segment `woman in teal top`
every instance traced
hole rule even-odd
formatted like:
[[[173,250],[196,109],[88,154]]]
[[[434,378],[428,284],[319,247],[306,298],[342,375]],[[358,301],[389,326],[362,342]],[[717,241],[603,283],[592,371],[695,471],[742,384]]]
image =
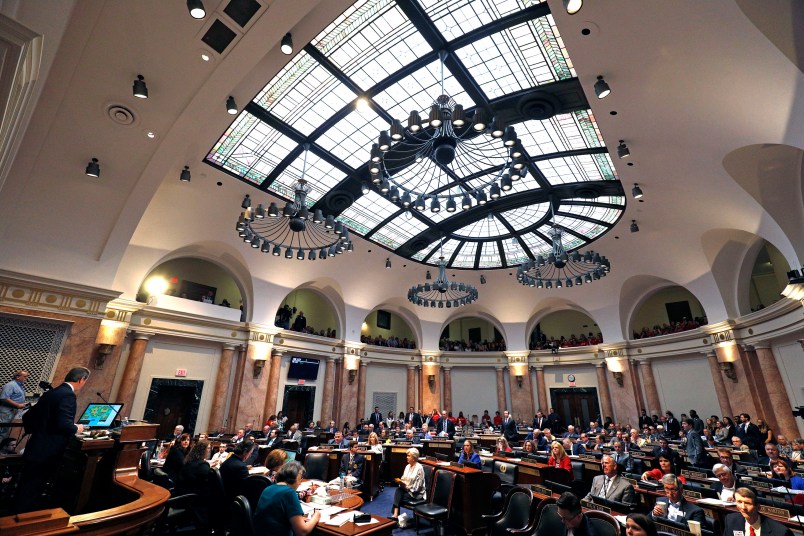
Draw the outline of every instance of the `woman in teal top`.
[[[316,526],[320,518],[320,514],[317,510],[310,518],[306,519],[302,510],[296,490],[302,482],[305,472],[304,468],[299,462],[293,461],[282,466],[275,474],[276,483],[265,488],[260,497],[253,519],[256,534],[264,534],[288,536],[303,536],[309,534]]]

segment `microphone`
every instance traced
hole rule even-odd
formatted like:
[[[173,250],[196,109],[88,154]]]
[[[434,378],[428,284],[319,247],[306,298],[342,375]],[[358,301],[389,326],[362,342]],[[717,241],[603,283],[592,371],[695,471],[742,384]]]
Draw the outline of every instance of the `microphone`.
[[[109,404],[108,400],[105,398],[103,396],[100,392],[96,392],[96,395],[101,398],[101,400],[107,404]]]

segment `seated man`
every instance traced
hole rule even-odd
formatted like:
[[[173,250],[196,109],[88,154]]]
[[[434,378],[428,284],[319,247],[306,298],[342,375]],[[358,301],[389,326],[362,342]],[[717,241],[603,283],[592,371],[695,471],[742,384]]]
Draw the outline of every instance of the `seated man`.
[[[425,439],[430,440],[434,439],[435,437],[429,430],[429,428],[427,424],[423,424],[421,428],[421,439]]]
[[[666,497],[657,498],[655,506],[649,515],[650,519],[662,518],[666,518],[672,521],[684,523],[690,520],[700,522],[703,528],[711,530],[706,521],[705,513],[701,508],[685,499],[683,495],[683,484],[674,474],[667,474],[661,479],[663,484]]]
[[[670,448],[667,438],[663,437],[659,439],[659,446],[653,449],[652,456],[656,458],[663,456],[668,457],[675,462],[677,455],[677,453]]]
[[[779,449],[777,445],[770,443],[764,445],[764,451],[765,455],[759,457],[758,462],[761,465],[770,465],[771,462],[781,459]]]
[[[747,536],[751,535],[772,536],[792,536],[792,531],[781,523],[760,515],[756,493],[749,488],[741,487],[735,491],[735,500],[738,513],[732,513],[725,517],[723,536]]]
[[[617,464],[611,455],[606,454],[602,458],[601,464],[603,471],[603,475],[594,476],[590,492],[585,497],[586,500],[592,500],[594,496],[601,497],[609,500],[626,503],[633,504],[637,502],[635,492],[632,485],[626,480],[618,475]]]
[[[738,464],[736,464],[731,450],[726,448],[719,448],[717,451],[719,459],[720,464],[725,466],[731,470],[732,474],[736,475],[741,474],[747,474],[747,470],[743,467]]]
[[[328,426],[324,431],[328,433],[333,433],[333,434],[338,431],[338,429],[336,425],[334,420],[330,420]]]
[[[362,483],[363,473],[363,469],[365,458],[362,454],[358,453],[358,443],[355,441],[351,441],[348,446],[349,452],[342,457],[339,466],[339,474],[345,476],[345,485],[348,487],[359,487]]]
[[[725,501],[733,501],[736,488],[736,480],[730,468],[721,463],[719,463],[714,465],[713,472],[718,479],[720,481],[711,487],[718,493],[718,499]]]
[[[219,470],[226,496],[230,499],[235,497],[241,494],[241,489],[249,475],[248,467],[245,462],[251,455],[255,447],[254,443],[249,440],[244,440],[236,445],[233,452],[221,465]]]
[[[804,461],[804,439],[800,438],[796,438],[793,442],[791,455],[789,459],[799,461]]]
[[[630,454],[624,451],[624,446],[622,442],[615,440],[613,443],[613,450],[612,456],[616,464],[626,472],[630,473],[633,472],[633,463],[634,461]]]
[[[565,438],[576,439],[579,437],[575,430],[575,428],[572,424],[567,427],[567,431],[563,434],[562,438]]]
[[[348,440],[344,439],[342,432],[338,431],[335,434],[333,439],[327,443],[334,445],[339,449],[343,449],[348,448]]]
[[[565,492],[556,500],[557,513],[565,529],[564,533],[558,533],[554,536],[565,536],[570,533],[574,536],[592,536],[596,534],[589,520],[583,513],[580,501],[577,497],[570,492]]]

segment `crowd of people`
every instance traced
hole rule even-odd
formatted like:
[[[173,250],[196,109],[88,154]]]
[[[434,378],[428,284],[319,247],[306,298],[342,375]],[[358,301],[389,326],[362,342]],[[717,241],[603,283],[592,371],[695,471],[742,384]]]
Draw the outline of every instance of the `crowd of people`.
[[[530,350],[553,350],[559,348],[565,348],[589,346],[603,343],[603,337],[599,331],[596,336],[590,331],[588,335],[581,333],[578,337],[573,333],[567,338],[562,335],[558,340],[554,337],[548,338],[544,333],[537,340],[531,340],[529,347]]]
[[[385,338],[380,335],[373,337],[369,335],[361,335],[360,339],[362,343],[378,346],[382,346],[394,348],[412,349],[416,349],[416,343],[414,340],[406,338],[406,337],[400,340],[397,336],[392,336]]]
[[[459,340],[450,340],[443,337],[439,342],[439,349],[443,351],[460,351],[475,352],[498,351],[506,351],[506,342],[501,339],[497,339],[490,341],[484,339],[482,342]]]
[[[696,317],[691,320],[684,318],[678,322],[663,323],[661,326],[657,324],[651,328],[647,327],[643,327],[641,331],[633,331],[633,339],[641,339],[692,330],[707,324],[707,317]]]
[[[306,316],[304,315],[304,311],[299,310],[295,307],[286,304],[278,309],[275,320],[275,326],[291,330],[297,332],[321,336],[331,338],[336,338],[336,330],[332,328],[322,329],[317,329],[311,325],[308,325]]]

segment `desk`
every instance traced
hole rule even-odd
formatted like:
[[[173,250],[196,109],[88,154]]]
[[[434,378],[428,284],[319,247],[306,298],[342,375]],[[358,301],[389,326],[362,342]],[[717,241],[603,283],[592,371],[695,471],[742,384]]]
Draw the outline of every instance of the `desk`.
[[[379,516],[373,515],[371,517],[379,522],[369,525],[359,526],[350,521],[340,526],[335,526],[319,523],[311,534],[323,534],[337,536],[354,536],[358,535],[389,536],[392,534],[392,530],[396,525],[395,521]],[[348,510],[352,510],[360,508],[363,504],[363,500],[361,499],[357,490],[344,490],[344,493],[348,493],[352,495],[336,504]],[[333,494],[338,492],[332,491]]]
[[[391,443],[383,445],[384,451],[384,458],[387,464],[389,480],[399,477],[403,474],[407,462],[406,457],[408,449],[415,448],[420,451],[420,459],[424,457],[421,453],[424,445],[403,445]]]
[[[383,457],[370,451],[361,450],[359,451],[365,458],[363,480],[363,490],[369,495],[369,500],[373,500],[379,493],[380,473],[382,458]],[[339,467],[341,459],[349,451],[340,449],[336,450],[330,450],[315,448],[308,449],[308,452],[326,452],[330,455],[326,480],[329,481],[339,476]]]

